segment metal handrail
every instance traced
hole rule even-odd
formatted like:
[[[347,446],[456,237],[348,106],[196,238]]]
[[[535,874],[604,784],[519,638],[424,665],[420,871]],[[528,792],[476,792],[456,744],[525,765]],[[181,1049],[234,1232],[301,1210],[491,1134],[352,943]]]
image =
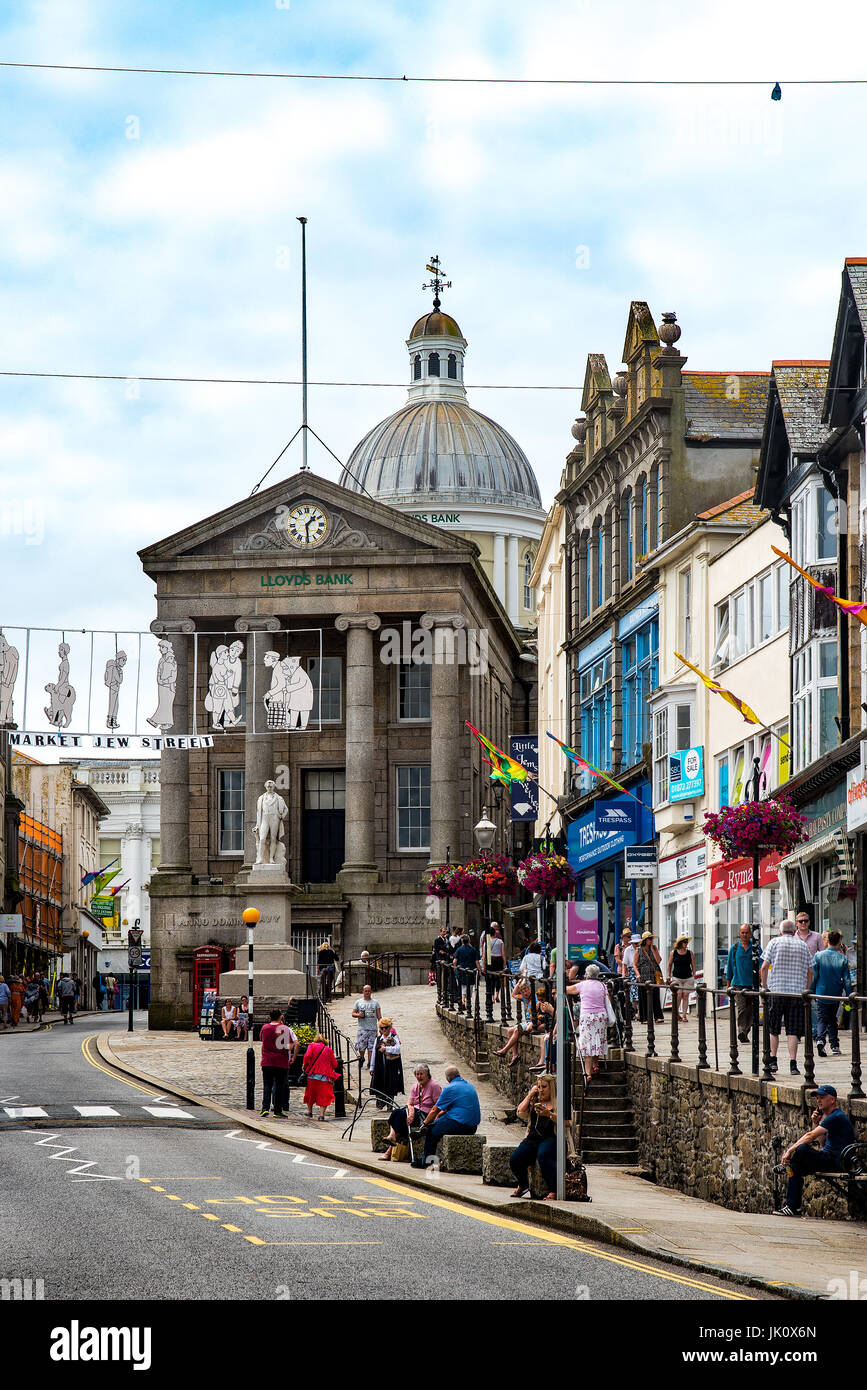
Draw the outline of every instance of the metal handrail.
[[[774,1081],[777,1075],[771,1066],[770,1037],[770,1003],[774,1000],[799,1001],[803,1009],[803,1077],[806,1088],[813,1088],[816,1082],[814,1042],[812,1032],[812,1000],[824,1000],[850,1006],[852,1013],[850,1032],[852,1050],[850,1067],[851,1085],[848,1099],[863,1098],[861,1054],[861,1031],[867,997],[855,994],[825,995],[809,991],[795,992],[770,991],[763,987],[756,989],[729,986],[723,989],[709,990],[707,983],[701,982],[694,987],[698,1001],[698,1065],[701,1070],[707,1068],[707,995],[712,994],[715,1050],[715,1070],[721,1070],[716,1034],[716,994],[757,999],[762,1007],[762,1046],[759,1072],[754,1071],[750,1054],[749,1071],[767,1081]],[[657,1040],[661,1035],[653,1018],[653,999],[648,992],[665,988],[672,990],[673,1002],[670,1021],[670,1060],[680,1061],[680,1034],[676,996],[679,991],[676,984],[663,985],[649,982],[638,982],[637,989],[645,992],[646,1033],[645,1056],[655,1057]],[[736,1011],[730,1001],[729,1010],[729,1064],[725,1072],[731,1077],[743,1074],[740,1062],[747,1054],[737,1034]]]
[[[395,952],[385,952],[372,956],[366,961],[354,961],[342,959],[339,963],[340,992],[334,996],[343,998],[369,984],[378,991],[400,985],[400,954]],[[358,978],[363,973],[364,977],[354,990],[352,983],[353,971]],[[373,979],[374,974],[381,978]]]

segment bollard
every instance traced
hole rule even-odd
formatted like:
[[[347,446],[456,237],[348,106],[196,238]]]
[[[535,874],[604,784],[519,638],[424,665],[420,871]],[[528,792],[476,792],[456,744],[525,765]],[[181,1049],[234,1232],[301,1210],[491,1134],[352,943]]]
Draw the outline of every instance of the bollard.
[[[730,1050],[731,1064],[728,1071],[728,1075],[741,1075],[741,1070],[738,1064],[738,1046],[736,1010],[733,997],[729,992],[729,1016]]]
[[[707,988],[705,984],[698,984],[697,989],[698,1039],[698,1068],[707,1068],[707,1031],[706,1026]]]
[[[345,1118],[346,1114],[345,1099],[345,1087],[343,1069],[343,1060],[339,1056],[336,1060],[336,1069],[338,1074],[334,1082],[335,1118],[340,1119]]]
[[[854,993],[850,996],[851,1002],[851,1043],[852,1047],[851,1064],[852,1088],[849,1092],[849,1099],[861,1098],[865,1095],[861,1085],[861,1044],[860,1040],[861,1020],[861,1002]]]

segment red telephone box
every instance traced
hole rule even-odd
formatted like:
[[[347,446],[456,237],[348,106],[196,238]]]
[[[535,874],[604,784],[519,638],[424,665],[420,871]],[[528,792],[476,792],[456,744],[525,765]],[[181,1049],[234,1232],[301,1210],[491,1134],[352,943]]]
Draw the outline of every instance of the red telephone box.
[[[207,989],[218,990],[223,958],[223,950],[218,946],[206,946],[193,949],[193,997],[195,1026],[198,1027],[201,1010],[203,993]]]

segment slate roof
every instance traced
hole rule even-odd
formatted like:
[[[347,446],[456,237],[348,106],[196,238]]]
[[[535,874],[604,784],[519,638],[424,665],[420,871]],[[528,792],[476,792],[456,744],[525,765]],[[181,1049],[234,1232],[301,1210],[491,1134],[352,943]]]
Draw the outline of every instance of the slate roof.
[[[769,372],[731,371],[727,372],[682,372],[685,397],[686,441],[737,440],[757,442],[761,439],[769,385]],[[738,389],[736,397],[731,390],[732,381],[737,381]]]
[[[821,422],[828,380],[829,363],[825,361],[795,360],[791,361],[776,361],[772,364],[775,383],[791,452],[795,454],[811,454],[816,452],[829,437],[832,429]]]
[[[847,258],[845,266],[852,290],[854,300],[865,336],[867,336],[867,258]]]

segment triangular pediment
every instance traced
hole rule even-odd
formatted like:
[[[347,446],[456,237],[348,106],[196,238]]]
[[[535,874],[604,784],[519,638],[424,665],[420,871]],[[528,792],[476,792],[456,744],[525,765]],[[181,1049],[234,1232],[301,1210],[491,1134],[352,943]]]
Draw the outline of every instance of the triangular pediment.
[[[611,382],[606,360],[604,354],[588,354],[581,405],[583,411],[587,412],[598,397],[612,394]]]
[[[654,350],[659,348],[660,342],[655,324],[648,304],[644,301],[631,301],[622,358],[625,363],[629,362],[643,349],[648,348]]]
[[[280,556],[285,562],[291,557],[299,561],[326,555],[330,557],[366,551],[372,554],[404,554],[427,550],[470,556],[477,554],[475,544],[309,472],[299,472],[286,480],[226,508],[138,552],[145,572],[171,561],[229,559],[235,564],[258,563],[264,556]],[[325,518],[322,536],[305,541],[292,534],[292,519],[298,508],[315,507],[317,515]]]

